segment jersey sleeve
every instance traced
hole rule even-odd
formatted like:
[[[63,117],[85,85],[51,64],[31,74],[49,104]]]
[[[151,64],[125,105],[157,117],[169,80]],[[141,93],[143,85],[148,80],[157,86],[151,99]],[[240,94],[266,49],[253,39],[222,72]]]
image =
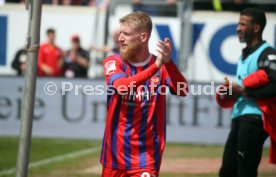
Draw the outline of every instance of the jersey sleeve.
[[[172,59],[170,62],[164,65],[164,72],[165,78],[164,76],[165,81],[164,81],[167,86],[169,86],[171,93],[175,95],[182,96],[186,96],[188,93],[188,84],[185,78],[184,77],[172,61]]]
[[[105,76],[107,85],[113,85],[114,81],[121,78],[126,78],[127,76],[126,72],[125,74],[123,63],[119,61],[119,60],[112,56],[108,57],[103,61],[103,63],[104,72]]]
[[[156,73],[157,73],[159,69],[157,65],[154,63],[146,69],[143,71],[133,76],[129,76],[125,71],[126,69],[122,61],[119,60],[121,60],[110,57],[104,60],[104,70],[107,84],[109,85],[113,85],[114,88],[119,91],[125,91],[126,88],[136,87],[144,83]]]

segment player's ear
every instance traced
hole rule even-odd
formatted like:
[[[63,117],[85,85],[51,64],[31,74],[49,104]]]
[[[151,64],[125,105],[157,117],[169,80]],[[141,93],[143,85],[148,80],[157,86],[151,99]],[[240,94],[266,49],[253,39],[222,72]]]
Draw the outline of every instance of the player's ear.
[[[257,24],[255,25],[254,26],[254,31],[255,33],[259,33],[261,29],[260,27],[261,26]]]
[[[141,32],[140,40],[141,38],[141,42],[145,42],[148,41],[149,36],[148,33],[144,32],[142,34]]]

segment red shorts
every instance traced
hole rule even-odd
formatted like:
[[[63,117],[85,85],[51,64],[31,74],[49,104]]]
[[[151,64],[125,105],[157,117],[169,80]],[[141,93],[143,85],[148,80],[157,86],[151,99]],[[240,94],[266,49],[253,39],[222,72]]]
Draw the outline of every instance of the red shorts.
[[[159,175],[159,171],[155,170],[154,168],[152,169],[140,169],[134,170],[116,169],[102,167],[102,177],[158,177]]]

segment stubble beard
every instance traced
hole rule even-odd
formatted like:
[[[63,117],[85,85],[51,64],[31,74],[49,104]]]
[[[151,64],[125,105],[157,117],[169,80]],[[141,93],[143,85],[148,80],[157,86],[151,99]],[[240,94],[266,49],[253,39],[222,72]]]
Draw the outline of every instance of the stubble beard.
[[[121,48],[120,50],[120,54],[123,60],[131,60],[137,53],[141,47],[141,43],[137,41],[138,42],[133,43],[129,45],[124,49]]]
[[[249,32],[245,32],[242,38],[240,38],[240,42],[243,43],[250,43],[252,40],[254,35],[256,35],[251,31],[247,31]]]

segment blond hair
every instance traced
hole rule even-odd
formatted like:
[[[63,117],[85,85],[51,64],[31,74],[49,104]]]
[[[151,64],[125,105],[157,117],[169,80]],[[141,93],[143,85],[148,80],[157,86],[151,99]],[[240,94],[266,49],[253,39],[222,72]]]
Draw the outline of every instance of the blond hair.
[[[133,12],[121,18],[120,21],[121,24],[125,24],[132,25],[130,24],[136,25],[134,26],[140,30],[147,30],[150,34],[152,30],[152,21],[149,15],[144,12],[140,11],[135,11],[137,12]]]

